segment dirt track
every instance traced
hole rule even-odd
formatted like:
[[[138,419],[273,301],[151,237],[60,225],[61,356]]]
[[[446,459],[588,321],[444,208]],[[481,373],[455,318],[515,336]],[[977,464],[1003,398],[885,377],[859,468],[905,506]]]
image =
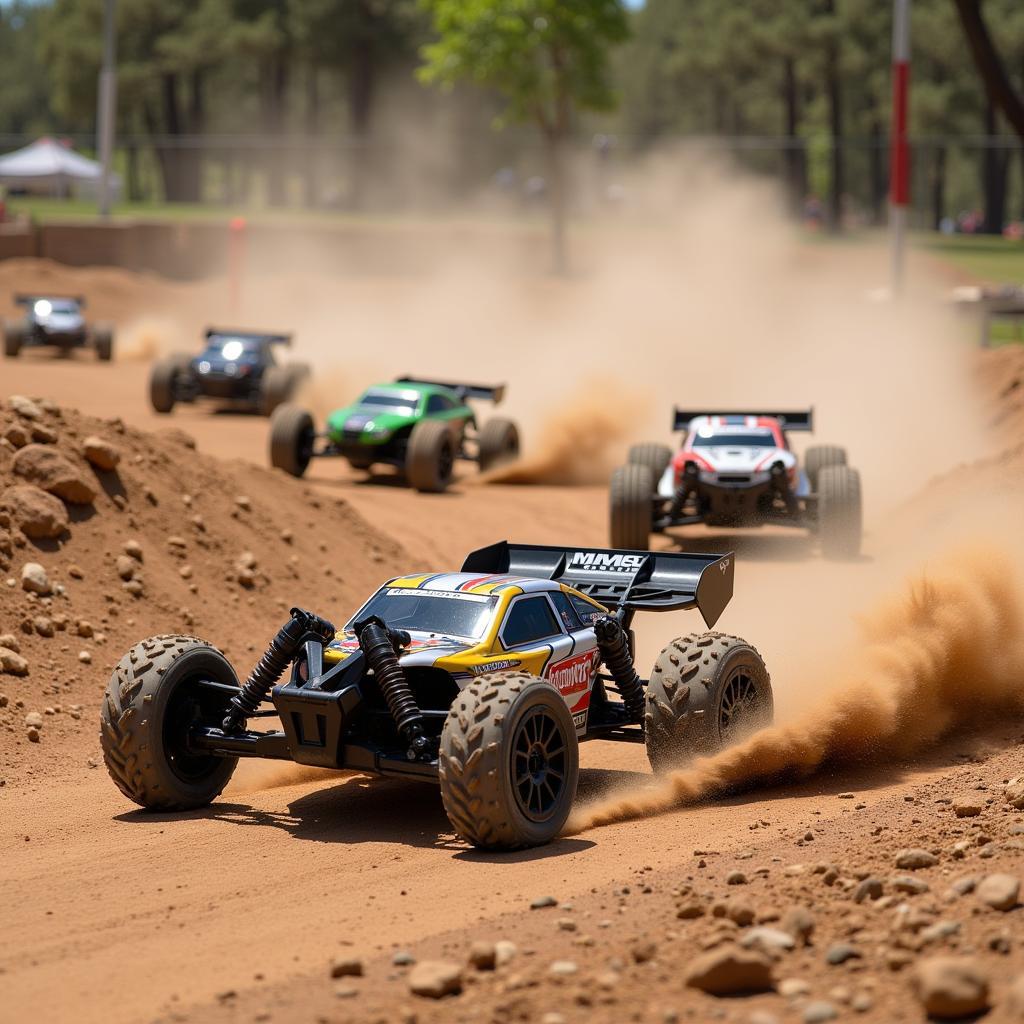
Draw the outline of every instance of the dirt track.
[[[830,845],[819,856],[847,864],[851,875],[879,854],[868,820],[916,842],[906,803],[922,785],[953,795],[970,790],[972,779],[949,772],[968,748],[993,787],[1024,767],[1010,736],[991,734],[988,742],[944,741],[915,764],[906,759],[869,769],[831,769],[799,784],[584,832],[539,851],[503,857],[475,855],[453,839],[435,791],[411,784],[242,768],[226,796],[207,812],[154,816],[135,811],[87,759],[99,757],[93,724],[106,673],[98,660],[75,679],[87,727],[62,734],[62,757],[55,761],[45,743],[18,747],[18,772],[0,792],[0,1019],[129,1023],[155,1019],[254,1019],[270,1004],[273,1020],[396,1019],[415,1009],[423,1019],[462,1019],[461,1003],[411,1006],[388,960],[397,947],[465,959],[466,935],[515,939],[543,967],[571,940],[537,918],[516,921],[531,899],[551,893],[594,917],[617,914],[596,906],[646,867],[657,880],[651,906],[666,910],[670,889],[694,871],[693,850],[718,850],[708,888],[720,888],[726,862],[813,859],[790,847],[812,827]],[[787,721],[843,668],[822,658],[855,635],[850,610],[866,608],[934,549],[895,552],[916,536],[909,523],[883,533],[875,517],[859,564],[825,565],[802,536],[777,530],[737,537],[697,533],[688,544],[705,549],[737,548],[737,594],[719,627],[748,636],[761,650],[774,675],[778,715]],[[456,567],[468,549],[506,536],[537,542],[606,543],[606,492],[601,486],[486,486],[467,479],[446,496],[426,497],[328,465],[314,467],[309,483],[325,499],[340,498],[396,546],[378,571],[407,556],[413,568]],[[264,464],[267,422],[195,409],[158,419],[146,407],[146,363],[49,362],[32,357],[3,364],[0,393],[39,395],[94,416],[118,415],[133,428],[182,428],[206,455]],[[642,749],[595,743],[584,748],[582,802],[650,780]],[[664,958],[672,977],[629,1004],[636,1020],[661,1020],[668,1004],[702,1020],[711,1005],[678,985],[679,955]],[[248,613],[225,602],[194,627],[229,645],[244,670],[250,656],[238,640],[277,615],[273,605]],[[331,956],[348,951],[367,958],[369,976],[353,1001],[334,997],[326,968]],[[651,660],[665,639],[699,625],[683,615],[638,622],[641,662]],[[344,600],[356,600],[368,569],[361,561],[351,581],[346,570],[346,538],[327,535],[322,557],[310,546],[303,566],[334,553]],[[548,1004],[573,1018],[622,1020],[621,1007],[586,1007],[556,985]],[[598,950],[577,949],[577,959],[600,966],[627,953],[616,928],[597,936]],[[822,966],[821,949],[799,969],[818,995],[853,976]],[[163,628],[142,606],[111,630],[111,644]],[[812,899],[821,934],[838,937],[848,906]],[[488,989],[465,1019],[490,1020],[493,1007],[514,996]],[[773,885],[781,863],[757,898],[792,903],[800,894]],[[320,581],[298,579],[290,592],[315,608]],[[1023,964],[1017,944],[997,962],[1001,976]],[[897,985],[896,1003],[906,1002],[906,981],[879,974],[874,989]],[[529,996],[525,1019],[541,1019],[543,984]],[[850,805],[835,798],[852,789],[864,806],[851,826]],[[774,997],[765,1007],[789,1020],[800,1011]],[[757,1005],[724,1008],[722,1019],[744,1019]],[[866,1018],[892,1020],[883,997]],[[630,935],[643,930],[644,916],[629,912]],[[942,829],[919,845],[948,845]],[[273,484],[253,482],[273,506]],[[234,464],[232,480],[246,480],[245,466]],[[338,617],[350,609],[317,608]],[[639,994],[651,985],[636,975]],[[282,495],[281,518],[292,512]]]

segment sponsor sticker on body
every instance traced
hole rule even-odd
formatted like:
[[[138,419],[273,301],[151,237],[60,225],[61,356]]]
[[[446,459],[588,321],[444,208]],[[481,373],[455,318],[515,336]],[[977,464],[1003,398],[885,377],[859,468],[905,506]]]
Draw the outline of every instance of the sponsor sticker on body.
[[[634,574],[643,566],[646,556],[634,554],[614,553],[587,551],[576,551],[571,556],[568,568],[568,572],[592,572]]]
[[[545,672],[545,677],[558,691],[568,705],[575,721],[582,712],[584,725],[586,720],[585,714],[589,706],[592,678],[601,657],[596,649],[551,664]],[[574,698],[579,694],[579,700]]]

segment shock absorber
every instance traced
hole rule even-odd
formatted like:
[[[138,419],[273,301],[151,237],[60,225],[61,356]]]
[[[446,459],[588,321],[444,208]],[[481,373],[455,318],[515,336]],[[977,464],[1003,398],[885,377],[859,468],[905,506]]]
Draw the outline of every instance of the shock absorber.
[[[409,745],[408,758],[414,760],[429,752],[430,742],[425,733],[425,721],[398,660],[397,649],[409,645],[410,637],[406,631],[389,629],[383,621],[374,616],[355,625],[360,647],[373,673],[400,734]]]
[[[676,490],[670,507],[669,516],[672,521],[681,517],[687,499],[691,491],[695,488],[698,474],[697,465],[691,461],[686,463],[680,483]]]
[[[279,631],[271,641],[266,651],[254,667],[238,694],[231,698],[229,710],[221,726],[226,733],[237,733],[244,728],[247,717],[255,713],[260,705],[268,696],[273,685],[280,677],[307,637],[312,637],[326,643],[335,637],[336,627],[327,620],[311,612],[298,608],[292,608],[290,620]]]
[[[595,620],[594,627],[597,644],[604,662],[618,689],[631,720],[635,722],[642,722],[644,707],[644,692],[643,685],[634,667],[629,647],[629,639],[621,624],[614,617],[605,615]]]

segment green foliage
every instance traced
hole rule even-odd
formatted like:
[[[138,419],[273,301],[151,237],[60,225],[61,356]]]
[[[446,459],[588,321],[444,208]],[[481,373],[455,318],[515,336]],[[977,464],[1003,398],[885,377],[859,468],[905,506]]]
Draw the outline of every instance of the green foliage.
[[[611,109],[615,97],[610,83],[609,46],[626,40],[629,22],[619,0],[423,0],[422,5],[429,12],[438,39],[422,48],[424,63],[419,75],[423,81],[450,87],[462,79],[496,90],[508,102],[507,113],[512,119],[536,121],[547,134],[565,134],[572,108],[601,111]]]

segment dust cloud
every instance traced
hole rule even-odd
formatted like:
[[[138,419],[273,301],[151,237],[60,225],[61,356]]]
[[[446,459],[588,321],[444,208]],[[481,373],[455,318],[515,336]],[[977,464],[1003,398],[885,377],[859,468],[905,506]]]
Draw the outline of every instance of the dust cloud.
[[[576,833],[592,827],[662,813],[708,798],[801,778],[827,767],[837,769],[903,760],[929,748],[954,731],[999,720],[999,715],[1020,714],[1024,707],[1024,614],[1019,587],[1003,550],[966,551],[949,558],[947,566],[910,581],[899,599],[882,603],[862,621],[862,641],[853,649],[807,668],[802,693],[812,702],[806,711],[758,733],[739,745],[669,775],[649,788],[614,794],[579,810],[571,817],[567,832]],[[833,686],[827,684],[839,665],[845,666]],[[811,695],[819,693],[825,679],[826,695],[815,700]]]

